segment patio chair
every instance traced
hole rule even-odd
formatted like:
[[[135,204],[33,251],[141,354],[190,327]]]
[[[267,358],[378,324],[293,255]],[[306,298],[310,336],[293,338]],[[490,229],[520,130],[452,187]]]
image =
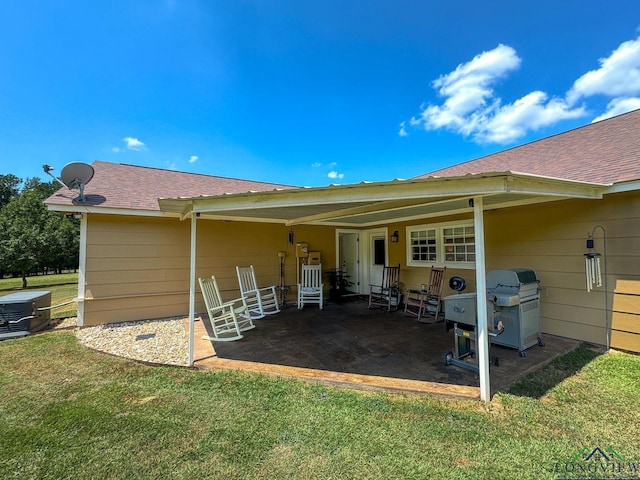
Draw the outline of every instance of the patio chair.
[[[200,287],[205,303],[211,327],[211,334],[202,338],[214,341],[231,341],[244,338],[241,332],[255,328],[246,305],[243,299],[241,298],[226,302],[222,300],[216,279],[213,275],[211,279],[199,278]]]
[[[319,304],[319,309],[323,309],[323,290],[321,264],[313,265],[302,264],[302,276],[301,283],[298,284],[298,298],[297,303],[298,309],[303,309],[305,303],[310,304]]]
[[[388,311],[397,310],[400,302],[399,278],[400,276],[400,263],[396,266],[384,266],[383,271],[381,285],[370,285],[369,304],[369,308],[380,307],[386,307]]]
[[[275,286],[271,286],[259,288],[256,281],[253,265],[247,267],[242,267],[236,266],[237,273],[241,295],[247,305],[250,315],[253,320],[264,318],[267,315],[275,314],[280,312]]]
[[[404,313],[407,316],[415,316],[420,323],[433,323],[437,322],[441,309],[441,301],[446,267],[440,268],[432,267],[429,278],[429,282],[419,290],[408,290],[406,294]],[[427,318],[423,317],[427,314]]]

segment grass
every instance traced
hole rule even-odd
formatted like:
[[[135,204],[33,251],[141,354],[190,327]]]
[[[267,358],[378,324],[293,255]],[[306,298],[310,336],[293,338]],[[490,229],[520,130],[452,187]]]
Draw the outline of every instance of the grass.
[[[585,345],[583,345],[567,354],[554,359],[547,365],[523,377],[510,386],[509,393],[516,395],[529,396],[535,398],[539,398],[545,395],[554,387],[567,378],[572,376],[583,368],[590,362],[599,356],[601,352],[599,348],[590,348]]]
[[[68,302],[77,297],[77,291],[78,273],[64,273],[62,274],[33,276],[27,278],[27,290],[50,290],[52,297],[51,301],[53,306]],[[22,278],[2,278],[0,281],[0,296],[16,292],[22,291]],[[75,303],[70,304],[51,310],[51,318],[63,318],[72,317],[77,315],[77,307]]]
[[[286,478],[417,479],[432,478],[508,479],[559,478],[557,468],[585,447],[613,448],[621,455],[640,464],[640,445],[637,440],[640,423],[640,357],[615,351],[585,360],[586,352],[571,353],[558,365],[574,365],[577,370],[537,399],[534,392],[497,394],[490,403],[358,392],[291,380],[237,372],[211,371],[204,372],[178,367],[152,367],[84,349],[70,332],[55,331],[0,343],[0,429],[1,435],[0,478],[7,479],[147,479],[164,478],[277,479]]]

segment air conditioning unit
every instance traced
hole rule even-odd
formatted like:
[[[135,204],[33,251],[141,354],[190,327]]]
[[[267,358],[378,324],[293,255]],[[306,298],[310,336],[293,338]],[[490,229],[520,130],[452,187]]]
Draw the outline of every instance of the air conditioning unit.
[[[50,321],[51,291],[31,291],[14,293],[0,297],[0,340],[24,336],[34,333],[43,329],[49,325]]]

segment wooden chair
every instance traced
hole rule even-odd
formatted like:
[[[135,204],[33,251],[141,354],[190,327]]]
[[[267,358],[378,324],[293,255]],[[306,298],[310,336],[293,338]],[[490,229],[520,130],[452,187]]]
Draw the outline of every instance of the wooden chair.
[[[297,303],[298,309],[302,309],[306,303],[309,304],[318,304],[320,311],[323,307],[323,289],[321,264],[313,265],[309,265],[303,264],[302,267],[301,283],[298,284],[298,294]]]
[[[441,309],[441,301],[446,267],[440,268],[432,267],[428,283],[423,289],[417,290],[408,290],[406,293],[404,314],[408,316],[416,316],[417,320],[423,323],[434,323],[438,321],[438,317]],[[423,317],[427,314],[427,318]]]
[[[369,308],[380,307],[386,307],[388,311],[397,310],[399,305],[400,289],[399,291],[400,263],[396,266],[384,266],[383,271],[381,285],[370,285],[369,304]]]
[[[242,296],[247,306],[253,320],[264,318],[267,315],[275,314],[280,312],[275,286],[271,286],[259,288],[256,281],[253,265],[247,267],[236,267],[240,290]]]
[[[227,302],[223,302],[215,277],[212,276],[211,279],[199,278],[200,287],[205,303],[211,327],[211,334],[202,338],[214,341],[231,341],[243,338],[242,332],[248,330],[253,329],[255,326],[252,321],[246,305],[242,298],[237,299]]]

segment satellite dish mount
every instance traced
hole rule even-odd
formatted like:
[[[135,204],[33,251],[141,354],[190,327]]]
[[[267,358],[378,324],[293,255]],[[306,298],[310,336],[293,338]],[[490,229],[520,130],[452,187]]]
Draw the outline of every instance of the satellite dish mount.
[[[86,201],[84,194],[84,188],[94,176],[94,170],[92,166],[88,164],[80,162],[71,162],[64,166],[62,170],[59,178],[54,176],[51,172],[54,168],[46,164],[43,165],[44,172],[49,175],[55,180],[63,186],[71,190],[79,190],[79,194],[78,201],[82,203]]]

